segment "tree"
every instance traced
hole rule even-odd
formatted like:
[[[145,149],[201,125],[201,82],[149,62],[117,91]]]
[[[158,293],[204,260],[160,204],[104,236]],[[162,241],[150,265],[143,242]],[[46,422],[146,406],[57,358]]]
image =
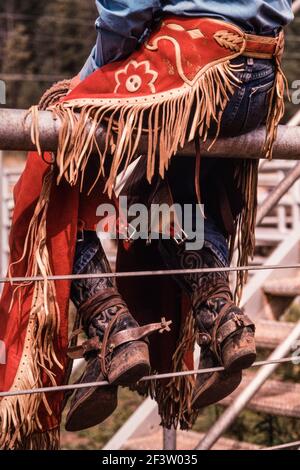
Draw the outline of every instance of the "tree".
[[[27,73],[49,75],[49,82],[28,81],[22,80],[7,83],[8,105],[14,107],[28,107],[32,104],[37,102],[40,96],[53,82],[52,75],[60,75],[66,78],[71,77],[79,72],[94,45],[96,36],[94,24],[97,13],[94,0],[83,1],[79,0],[52,0],[44,3],[39,0],[4,0],[0,6],[0,48],[0,73],[13,74],[19,73],[26,75]]]
[[[23,74],[30,71],[31,65],[31,53],[29,45],[29,38],[24,25],[19,23],[12,31],[8,32],[6,41],[5,42],[3,52],[5,59],[2,63],[1,72],[8,74]],[[7,104],[10,106],[18,106],[23,104],[23,97],[26,92],[26,85],[23,81],[17,88],[16,82],[8,81],[6,87]]]
[[[95,41],[95,32],[94,23],[96,15],[94,2],[83,2],[80,0],[54,0],[47,4],[42,15],[37,24],[35,39],[37,57],[36,60],[36,67],[40,73],[59,74],[65,74],[68,78],[78,73],[88,56]]]

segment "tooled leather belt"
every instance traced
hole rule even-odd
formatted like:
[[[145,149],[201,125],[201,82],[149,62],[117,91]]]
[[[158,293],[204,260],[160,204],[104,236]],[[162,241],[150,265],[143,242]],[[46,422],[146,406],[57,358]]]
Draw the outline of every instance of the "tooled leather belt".
[[[271,37],[254,35],[250,34],[245,34],[246,40],[246,46],[244,51],[242,54],[243,56],[262,59],[271,59],[276,55],[278,50],[277,48],[280,41],[283,41],[283,33],[280,33],[280,35],[276,37]]]

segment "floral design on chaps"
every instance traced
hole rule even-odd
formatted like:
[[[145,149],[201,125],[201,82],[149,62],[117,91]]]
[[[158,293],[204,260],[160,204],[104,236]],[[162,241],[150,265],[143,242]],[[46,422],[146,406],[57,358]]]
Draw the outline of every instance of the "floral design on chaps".
[[[127,95],[129,91],[129,93],[137,93],[139,92],[146,93],[150,92],[154,94],[156,90],[154,84],[158,76],[158,72],[151,70],[149,61],[145,61],[139,62],[132,60],[127,64],[125,68],[118,71],[115,75],[115,77],[117,84],[115,88],[114,93],[118,93]]]

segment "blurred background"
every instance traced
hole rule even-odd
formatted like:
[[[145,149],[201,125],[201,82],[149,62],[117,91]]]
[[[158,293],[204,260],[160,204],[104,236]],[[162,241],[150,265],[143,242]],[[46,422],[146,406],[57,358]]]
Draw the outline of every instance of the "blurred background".
[[[80,71],[94,44],[96,36],[94,25],[97,14],[94,0],[1,0],[0,9],[0,80],[5,81],[7,89],[7,108],[26,108],[37,103],[42,93],[56,81],[74,76]],[[277,369],[267,389],[239,415],[232,426],[224,432],[224,437],[218,444],[220,448],[255,448],[259,446],[269,446],[300,439],[300,394],[299,390],[300,366],[282,366]],[[260,331],[260,358],[267,358],[271,348],[276,347],[284,338],[283,334],[288,334],[294,322],[299,319],[299,287],[287,296],[275,294],[276,289],[266,291],[265,284],[258,280],[256,284],[256,292],[252,292],[251,302],[257,306],[257,316],[261,322]],[[277,251],[286,260],[283,243],[291,239],[300,222],[300,190],[298,182],[259,228],[256,258],[253,263],[267,263]],[[66,449],[101,449],[144,400],[129,390],[121,389],[118,410],[101,426],[74,434],[66,433],[62,427],[62,447]],[[7,239],[13,206],[12,189],[24,165],[25,153],[3,152],[0,164],[0,187],[1,201],[0,224],[1,233],[0,264],[1,274],[5,272],[7,265]],[[135,425],[135,432],[130,434],[128,441],[119,445],[129,448],[162,448],[158,419],[154,411],[150,413],[151,404],[138,414],[139,427]],[[284,66],[291,89],[294,81],[300,79],[300,12],[287,31],[287,43]],[[260,201],[266,197],[291,168],[294,162],[274,162],[263,166],[260,177]],[[228,401],[217,406],[213,406],[203,411],[193,429],[192,443],[185,437],[181,436],[181,446],[189,448],[216,422],[226,406],[231,405]],[[285,123],[298,112],[299,106],[288,102]],[[270,398],[270,389],[274,395],[273,399],[266,406],[266,396]],[[110,260],[114,262],[114,251],[110,250]],[[285,279],[288,287],[292,281]],[[271,303],[265,309],[265,302]],[[124,428],[123,435],[129,430]]]
[[[7,106],[12,107],[25,108],[38,101],[42,93],[55,81],[75,76],[80,70],[94,45],[96,35],[94,25],[97,14],[94,0],[53,0],[49,1],[31,0],[2,0],[0,7],[0,64],[1,78],[7,83]]]
[[[42,93],[54,82],[61,79],[73,77],[81,70],[95,42],[96,35],[94,23],[98,15],[94,0],[47,0],[42,2],[38,0],[1,0],[0,9],[0,69],[1,79],[7,83],[7,107],[26,108],[37,102]],[[290,82],[299,78],[300,50],[300,17],[296,17],[295,22],[288,28],[287,43],[284,66]]]

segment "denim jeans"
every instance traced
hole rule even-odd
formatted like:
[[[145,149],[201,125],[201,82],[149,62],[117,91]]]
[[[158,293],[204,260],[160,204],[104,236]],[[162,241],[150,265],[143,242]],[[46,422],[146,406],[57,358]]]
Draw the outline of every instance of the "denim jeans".
[[[95,255],[99,248],[99,244],[98,239],[96,232],[90,231],[80,232],[81,239],[77,242],[76,246],[76,250],[74,259],[73,272],[75,274],[79,274],[83,273],[86,267]]]
[[[275,74],[275,68],[272,60],[266,60],[247,58],[237,58],[232,62],[243,65],[244,71],[237,74],[242,83],[240,87],[235,92],[226,108],[222,119],[221,132],[221,137],[231,137],[240,135],[255,130],[264,124],[267,119],[269,95],[273,85]],[[226,236],[210,216],[204,221],[204,231],[205,245],[212,250],[224,265],[228,264],[228,248]],[[210,159],[207,163],[209,167],[206,172],[212,171],[215,163],[214,159]]]

